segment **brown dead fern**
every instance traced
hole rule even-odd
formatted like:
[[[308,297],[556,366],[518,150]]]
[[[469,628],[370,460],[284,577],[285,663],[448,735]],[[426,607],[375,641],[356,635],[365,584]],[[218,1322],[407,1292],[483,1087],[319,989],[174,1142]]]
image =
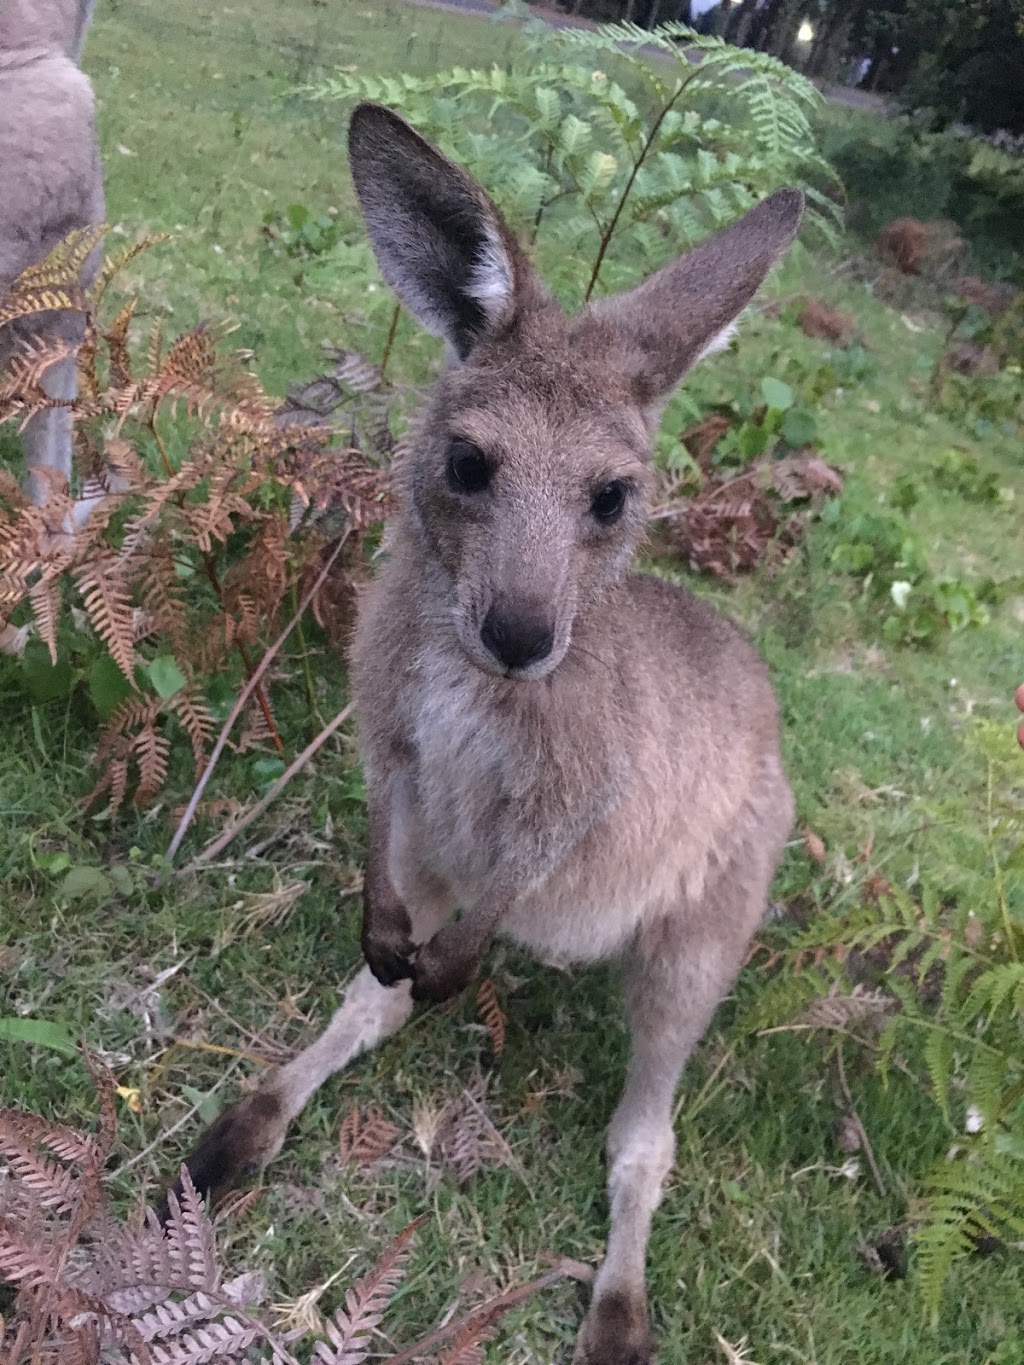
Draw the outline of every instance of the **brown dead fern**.
[[[381,1109],[376,1105],[364,1106],[355,1105],[346,1114],[339,1129],[338,1146],[338,1157],[341,1164],[347,1166],[365,1167],[373,1165],[386,1156],[394,1148],[400,1137],[400,1128],[385,1117]]]
[[[129,298],[105,324],[101,305],[117,270],[157,239],[144,240],[107,262],[90,292],[78,285],[82,264],[96,244],[95,233],[75,233],[0,298],[0,323],[54,307],[74,308],[86,315],[86,338],[78,350],[79,396],[71,405],[76,440],[72,487],[53,480],[45,506],[30,505],[12,472],[0,469],[0,633],[19,642],[34,632],[54,666],[83,628],[111,658],[122,680],[99,674],[105,722],[98,743],[99,778],[87,800],[106,798],[113,816],[133,787],[136,804],[148,804],[164,785],[173,748],[182,739],[190,746],[198,775],[206,762],[214,727],[204,693],[209,679],[237,669],[252,678],[261,654],[328,541],[347,531],[350,556],[358,556],[360,534],[385,513],[393,443],[389,425],[390,394],[376,369],[357,356],[332,351],[328,375],[296,390],[280,406],[264,393],[242,357],[224,350],[224,332],[201,324],[167,343],[158,322],[144,345],[134,330],[137,299]],[[67,342],[28,345],[0,376],[0,422],[19,426],[52,405],[40,382],[48,367],[68,354]],[[264,678],[252,694],[260,719],[248,740],[282,746]]]
[[[293,1346],[316,1365],[364,1365],[370,1361],[426,1359],[443,1343],[437,1365],[479,1365],[481,1344],[493,1337],[500,1316],[572,1270],[571,1262],[474,1308],[460,1321],[444,1321],[417,1343],[389,1352],[383,1330],[385,1315],[402,1280],[413,1240],[426,1214],[404,1227],[362,1277],[352,1284],[334,1318],[284,1326],[274,1320],[261,1274],[230,1274],[222,1262],[212,1221],[183,1167],[180,1199],[171,1192],[163,1225],[150,1208],[126,1222],[113,1215],[103,1173],[115,1141],[114,1083],[110,1073],[86,1057],[96,1088],[100,1116],[96,1133],[82,1132],[19,1110],[0,1109],[0,1280],[13,1295],[13,1313],[0,1319],[0,1365],[205,1365],[209,1362],[260,1362],[264,1365],[299,1365]]]
[[[496,985],[491,977],[482,981],[476,992],[476,1004],[482,1022],[489,1033],[495,1058],[500,1059],[504,1052],[506,1033],[507,1017],[498,1002]]]

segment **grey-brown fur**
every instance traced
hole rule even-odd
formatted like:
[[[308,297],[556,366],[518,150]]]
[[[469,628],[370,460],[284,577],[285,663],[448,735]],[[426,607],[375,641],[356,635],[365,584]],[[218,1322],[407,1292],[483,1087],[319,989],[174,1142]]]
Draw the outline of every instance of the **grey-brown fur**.
[[[574,1358],[578,1365],[646,1365],[654,1358],[644,1284],[647,1234],[673,1154],[672,1109],[680,1071],[743,963],[793,818],[792,798],[781,764],[777,706],[764,666],[741,632],[710,607],[679,588],[629,570],[648,510],[651,441],[660,407],[691,363],[729,327],[796,233],[803,204],[798,192],[781,190],[735,225],[629,293],[568,319],[547,295],[484,192],[391,113],[365,104],[353,114],[349,154],[369,233],[386,277],[427,325],[445,335],[461,361],[442,375],[398,475],[400,503],[384,568],[363,598],[350,664],[368,792],[370,839],[364,894],[363,946],[370,967],[356,976],[326,1033],[220,1123],[215,1152],[205,1142],[201,1162],[222,1181],[278,1149],[290,1120],[327,1076],[404,1023],[416,998],[443,1000],[470,981],[494,932],[509,936],[542,959],[566,965],[616,959],[625,979],[634,1055],[607,1141],[612,1230]],[[618,502],[617,484],[627,490],[620,514],[602,523],[597,515]]]
[[[0,297],[22,271],[44,258],[71,230],[104,221],[104,199],[91,84],[77,65],[92,13],[93,0],[0,0]],[[45,502],[51,483],[34,472],[46,466],[66,481],[71,474],[71,422],[68,412],[53,409],[32,419],[24,434],[29,493],[35,501]],[[82,314],[60,311],[0,327],[0,370],[25,339],[80,341],[84,329]],[[76,391],[75,361],[71,356],[49,368],[43,383],[52,398],[72,400]],[[95,253],[84,274],[87,282],[94,272],[99,254]]]

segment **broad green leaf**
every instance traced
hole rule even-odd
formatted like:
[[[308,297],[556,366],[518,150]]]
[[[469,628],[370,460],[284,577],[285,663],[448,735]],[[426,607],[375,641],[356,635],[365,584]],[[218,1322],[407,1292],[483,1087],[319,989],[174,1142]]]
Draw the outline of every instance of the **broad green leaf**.
[[[813,442],[817,435],[817,418],[812,410],[801,407],[793,407],[787,411],[781,429],[781,433],[786,442],[794,448]]]
[[[159,697],[164,700],[171,698],[185,686],[187,680],[172,654],[158,655],[149,665],[146,671],[153,686]]]
[[[785,411],[792,406],[794,399],[793,391],[786,383],[772,377],[764,377],[761,383],[761,390],[764,398],[769,407]]]
[[[132,688],[125,676],[109,654],[104,653],[95,660],[89,671],[88,678],[88,685],[90,696],[101,719],[106,721],[118,706],[132,693]]]
[[[113,884],[108,876],[99,868],[90,866],[80,865],[71,868],[61,882],[58,893],[64,900],[70,901],[81,900],[88,896],[102,897],[110,895],[113,890]]]
[[[77,1055],[78,1050],[68,1030],[62,1025],[47,1021],[32,1018],[0,1017],[0,1040],[22,1042],[51,1049],[70,1056]]]
[[[35,704],[43,704],[66,696],[72,691],[75,681],[75,672],[66,660],[60,658],[55,666],[51,663],[48,651],[39,641],[32,640],[27,647],[22,659],[22,671],[29,694]]]

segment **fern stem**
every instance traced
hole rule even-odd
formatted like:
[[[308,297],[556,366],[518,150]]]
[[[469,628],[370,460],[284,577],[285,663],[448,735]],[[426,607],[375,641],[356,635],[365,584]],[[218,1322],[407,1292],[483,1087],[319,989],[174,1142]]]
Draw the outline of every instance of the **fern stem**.
[[[535,246],[544,214],[549,204],[555,200],[546,201],[542,198],[538,205],[532,226],[529,242],[531,247]],[[543,170],[546,176],[550,176],[554,150],[554,142],[549,138]]]
[[[173,477],[174,470],[164,443],[156,427],[156,399],[147,424],[156,444],[163,464],[165,473],[168,478]]]
[[[662,124],[700,69],[700,64],[683,80],[669,101],[663,107],[656,118],[634,164],[612,216],[602,236],[594,266],[584,296],[584,303],[588,302],[595,287],[606,253],[639,173],[656,142]]]
[[[315,581],[303,598],[297,613],[265,653],[257,669],[241,692],[223,726],[209,758],[169,845],[165,857],[169,862],[173,860],[194,817],[200,801],[234,724],[270,664],[324,582],[348,538],[349,530],[347,527],[332,549]]]
[[[401,304],[396,304],[393,313],[380,365],[380,372],[382,379],[386,373],[393,347],[401,314]]]
[[[297,640],[301,657],[311,730],[318,724],[322,727],[324,721],[317,708],[315,690],[309,658],[309,653],[302,620],[303,611],[299,607],[296,585],[294,579],[290,586],[290,593]]]
[[[483,1304],[460,1318],[452,1320],[436,1329],[421,1340],[390,1358],[390,1365],[406,1365],[418,1359],[441,1343],[462,1332],[471,1324],[479,1321],[481,1328],[538,1292],[552,1285],[572,1273],[569,1263],[560,1262],[558,1266],[540,1277]]]
[[[209,861],[220,852],[265,811],[329,738],[351,714],[352,702],[346,705],[293,761],[281,776],[258,802],[233,822],[214,840],[202,849],[196,857],[175,875],[181,877]]]
[[[993,879],[1006,941],[1007,951],[1015,962],[1019,960],[1015,934],[1009,911],[1004,880],[994,836],[994,821],[993,763],[989,759],[987,777],[987,839],[993,870]]]
[[[275,747],[279,752],[283,752],[284,744],[280,737],[263,684],[259,681],[254,689],[256,699]],[[211,555],[203,551],[204,569],[214,591],[226,620],[227,614],[221,587]],[[256,669],[246,648],[242,642],[236,639],[235,643],[248,679],[252,680],[256,675]]]
[[[1007,1053],[1003,1050],[985,1042],[981,1038],[953,1029],[942,1023],[904,1013],[900,1017],[900,1022],[935,1032],[943,1033],[952,1040],[960,1042],[973,1049],[980,1049],[1002,1059],[1015,1060],[1012,1056],[1007,1059]]]
[[[887,1190],[878,1167],[870,1140],[864,1125],[854,1104],[846,1076],[842,1042],[836,1050],[837,1071],[841,1089],[847,1104],[849,1115],[856,1127],[861,1146],[869,1165],[877,1190],[883,1199],[887,1198]]]

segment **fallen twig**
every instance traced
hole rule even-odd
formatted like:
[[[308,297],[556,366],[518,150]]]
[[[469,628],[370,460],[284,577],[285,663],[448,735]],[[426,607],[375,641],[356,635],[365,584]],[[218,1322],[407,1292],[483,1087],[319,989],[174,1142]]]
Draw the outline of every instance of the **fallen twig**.
[[[838,1077],[848,1108],[849,1115],[856,1127],[860,1142],[879,1193],[883,1198],[887,1198],[887,1190],[883,1180],[866,1130],[856,1110],[846,1078],[842,1047],[841,1043],[836,1053]]]
[[[297,774],[350,715],[354,706],[350,701],[294,760],[266,794],[252,807],[236,819],[215,839],[210,843],[189,863],[175,873],[176,878],[184,876],[216,856],[267,809]]]

